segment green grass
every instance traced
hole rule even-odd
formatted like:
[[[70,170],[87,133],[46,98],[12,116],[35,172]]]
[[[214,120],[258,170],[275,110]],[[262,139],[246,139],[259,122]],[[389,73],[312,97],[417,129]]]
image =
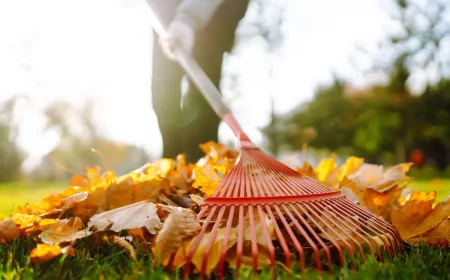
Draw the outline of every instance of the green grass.
[[[77,256],[62,256],[43,264],[32,264],[29,259],[29,253],[35,246],[35,241],[31,238],[24,240],[15,240],[7,245],[0,245],[0,280],[7,279],[174,279],[178,278],[177,272],[168,272],[160,267],[154,267],[148,256],[138,253],[138,261],[132,261],[127,252],[113,245],[91,246],[82,240],[75,245]],[[282,264],[277,264],[276,270],[266,269],[260,273],[256,279],[390,279],[450,279],[450,250],[420,246],[415,248],[408,247],[405,254],[396,256],[394,259],[381,263],[371,258],[356,271],[347,268],[337,269],[331,274],[325,274],[319,275],[316,271],[300,272],[295,267],[291,270],[287,270]],[[66,183],[36,183],[28,184],[20,183],[0,184],[0,214],[8,215],[15,206],[24,204],[28,202],[37,202],[44,197],[66,188]],[[438,200],[442,200],[450,195],[450,179],[437,181],[430,181],[412,180],[407,186],[423,191],[437,190]],[[241,279],[252,279],[252,272],[244,269],[241,273]],[[234,274],[230,274],[231,279]]]
[[[23,182],[12,182],[8,183],[0,183],[0,218],[2,215],[7,216],[19,205],[24,205],[28,203],[38,202],[45,197],[55,193],[59,192],[67,187],[67,182],[29,182],[31,183]]]
[[[182,271],[169,272],[160,267],[155,268],[148,256],[139,254],[136,261],[131,260],[127,252],[111,244],[102,246],[89,246],[83,241],[79,241],[75,247],[77,252],[76,256],[60,256],[48,262],[40,264],[34,264],[27,258],[34,245],[33,239],[21,240],[17,239],[7,246],[0,246],[0,273],[1,279],[142,279],[175,279],[182,275]],[[364,264],[359,266],[357,271],[349,268],[335,269],[332,274],[325,273],[321,274],[314,270],[302,272],[295,268],[290,270],[278,263],[275,270],[267,268],[258,274],[255,278],[251,270],[241,270],[241,279],[371,279],[377,280],[382,279],[450,279],[450,254],[448,249],[420,246],[415,248],[407,247],[405,253],[396,256],[391,260],[382,263],[371,258]],[[225,279],[234,279],[234,272],[230,272]]]

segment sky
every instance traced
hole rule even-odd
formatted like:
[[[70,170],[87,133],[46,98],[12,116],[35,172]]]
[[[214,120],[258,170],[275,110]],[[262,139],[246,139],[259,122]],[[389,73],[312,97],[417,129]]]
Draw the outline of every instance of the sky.
[[[48,103],[59,99],[66,100],[76,107],[81,106],[87,97],[92,99],[96,106],[94,117],[100,131],[115,140],[133,144],[145,148],[154,159],[161,156],[161,140],[155,116],[152,110],[150,89],[152,31],[148,13],[148,7],[144,0],[5,0],[0,2],[0,102],[14,95],[27,95],[28,99],[20,102],[16,111],[16,120],[20,126],[19,146],[29,155],[24,164],[25,169],[34,167],[43,156],[58,144],[59,136],[51,132],[43,133],[45,118],[39,113]],[[238,94],[224,81],[221,89],[232,110],[252,139],[259,145],[263,140],[259,130],[269,121],[270,99],[274,99],[276,113],[283,114],[292,110],[301,103],[311,99],[317,86],[330,81],[334,72],[349,80],[356,86],[363,86],[375,78],[362,74],[372,65],[367,56],[358,51],[358,46],[362,46],[370,53],[375,53],[379,42],[387,35],[390,29],[390,21],[380,0],[344,0],[340,1],[326,0],[307,1],[295,0],[280,0],[286,7],[283,28],[284,39],[276,56],[270,61],[260,40],[254,39],[237,46],[235,52],[224,59],[224,73],[238,73],[241,81]],[[222,124],[219,138],[226,143],[234,138],[229,129]],[[256,13],[250,8],[237,33],[245,29],[245,24]],[[269,65],[272,65],[273,76],[269,79]]]

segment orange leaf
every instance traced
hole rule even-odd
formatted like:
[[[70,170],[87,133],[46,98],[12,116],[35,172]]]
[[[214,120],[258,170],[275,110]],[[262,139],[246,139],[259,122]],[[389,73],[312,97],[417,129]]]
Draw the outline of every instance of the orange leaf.
[[[74,175],[71,180],[68,184],[69,187],[77,187],[75,186],[83,187],[89,185],[88,180],[81,175]]]
[[[58,244],[63,242],[70,241],[87,236],[88,233],[83,231],[79,231],[82,227],[82,223],[79,217],[74,217],[76,218],[71,217],[70,219],[59,220],[58,222],[49,226],[47,230],[43,231],[38,237],[41,238],[42,242],[48,244]]]
[[[305,176],[312,177],[310,178],[314,178],[316,177],[314,171],[314,169],[308,162],[304,161],[303,164],[304,165],[300,168],[297,167],[293,168],[295,171]]]
[[[409,199],[402,208],[394,210],[391,213],[392,224],[397,227],[400,234],[404,239],[409,239],[417,237],[434,228],[450,215],[450,205],[447,200],[439,203],[433,208],[433,203],[436,197],[436,193],[435,191],[428,193],[414,191]]]
[[[33,263],[45,262],[50,260],[63,253],[62,252],[61,247],[58,245],[38,244],[37,243],[37,247],[33,249],[30,253],[30,256]]]

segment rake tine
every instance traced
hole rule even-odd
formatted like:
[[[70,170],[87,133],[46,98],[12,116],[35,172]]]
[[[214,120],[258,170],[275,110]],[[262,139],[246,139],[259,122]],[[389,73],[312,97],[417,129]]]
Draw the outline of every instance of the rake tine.
[[[286,241],[283,236],[274,216],[274,215],[269,205],[266,204],[265,206],[268,214],[270,217],[270,219],[274,222],[274,226],[276,234],[278,237],[278,241],[279,241],[285,255],[286,259],[285,263],[287,267],[290,267],[291,265],[291,254],[288,248]]]
[[[230,209],[229,217],[227,223],[224,237],[223,242],[222,249],[220,255],[218,271],[218,278],[222,280],[223,274],[223,269],[225,258],[225,257],[227,250],[228,241],[230,236],[231,226],[232,226],[235,209],[235,205],[232,205]]]
[[[289,235],[296,248],[298,252],[300,257],[299,262],[300,268],[303,272],[306,268],[305,263],[305,258],[304,251],[302,247],[299,243],[292,230],[284,217],[281,212],[277,204],[273,206],[274,207],[277,213]]]
[[[216,221],[213,228],[211,232],[212,234],[203,255],[203,259],[201,271],[201,275],[205,275],[205,271],[207,266],[208,261],[210,252],[218,231],[218,229],[222,220],[226,207],[222,206]]]

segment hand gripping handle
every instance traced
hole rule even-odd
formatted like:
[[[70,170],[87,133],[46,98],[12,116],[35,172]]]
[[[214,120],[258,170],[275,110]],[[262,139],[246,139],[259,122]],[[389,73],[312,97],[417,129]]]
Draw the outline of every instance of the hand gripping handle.
[[[226,122],[241,142],[241,147],[248,146],[246,145],[253,146],[253,144],[244,132],[226,104],[225,104],[219,91],[195,60],[183,47],[181,44],[177,44],[172,51],[178,62],[198,88],[208,102],[220,118]],[[146,1],[150,8],[150,19],[153,28],[159,37],[163,38],[167,37],[166,29],[153,11],[150,1]]]

